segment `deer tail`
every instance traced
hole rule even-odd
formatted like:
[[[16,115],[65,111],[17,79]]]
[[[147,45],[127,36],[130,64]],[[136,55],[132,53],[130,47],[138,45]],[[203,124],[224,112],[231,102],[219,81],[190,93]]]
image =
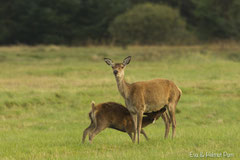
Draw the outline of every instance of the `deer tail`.
[[[95,124],[96,124],[95,112],[96,110],[95,103],[93,100],[91,103],[92,109],[90,113],[89,112],[89,117],[91,121]]]
[[[179,91],[179,95],[178,100],[179,102],[179,100],[182,95],[182,90],[181,89],[177,87]]]

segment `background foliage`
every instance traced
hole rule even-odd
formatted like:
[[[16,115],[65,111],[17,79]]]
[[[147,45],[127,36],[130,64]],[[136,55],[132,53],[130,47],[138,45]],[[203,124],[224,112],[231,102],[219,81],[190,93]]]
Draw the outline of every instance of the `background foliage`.
[[[168,42],[175,42],[182,40],[185,34],[187,34],[185,21],[181,18],[178,11],[169,7],[165,5],[154,5],[150,3],[145,3],[147,4],[138,5],[134,7],[130,10],[123,14],[117,16],[110,26],[109,30],[113,38],[117,42],[125,44],[133,43],[144,44],[156,44]]]
[[[110,35],[109,28],[115,18],[117,22],[119,16],[125,16],[127,21],[128,20],[134,21],[127,14],[138,5],[148,2],[156,4],[163,4],[172,7],[180,12],[180,19],[185,20],[187,30],[199,40],[215,40],[230,39],[239,40],[240,36],[240,28],[238,27],[240,24],[240,0],[175,0],[100,0],[51,0],[47,1],[43,0],[7,0],[9,1],[0,0],[0,44],[15,44],[19,43],[30,44],[66,44],[70,45],[75,44],[79,44],[94,43],[99,44],[112,42],[114,34]],[[140,32],[138,41],[142,43],[151,43],[151,41],[146,40],[142,41]],[[152,37],[156,36],[155,33],[149,33],[148,37]],[[137,16],[144,16],[145,12],[139,12]],[[162,40],[156,39],[153,43],[160,43]],[[144,29],[144,20],[140,25]],[[131,41],[131,38],[125,37],[127,41]],[[160,7],[158,13],[162,16]],[[151,21],[155,22],[154,16]],[[160,27],[161,32],[165,32]]]

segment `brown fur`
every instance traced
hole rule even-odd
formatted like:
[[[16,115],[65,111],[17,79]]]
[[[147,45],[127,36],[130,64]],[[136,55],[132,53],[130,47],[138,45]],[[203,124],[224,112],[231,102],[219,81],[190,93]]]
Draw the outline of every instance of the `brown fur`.
[[[89,137],[90,143],[96,135],[106,128],[110,128],[118,130],[123,132],[127,132],[131,139],[133,140],[132,138],[132,134],[134,131],[134,124],[130,113],[127,108],[120,104],[112,102],[106,102],[108,103],[104,103],[98,104],[96,107],[93,102],[92,105],[92,110],[89,114],[89,117],[91,121],[91,124],[84,130],[82,139],[82,143],[84,143],[86,136],[89,135]],[[145,114],[148,116],[144,117],[143,116],[142,127],[143,128],[157,120],[166,109],[162,108],[161,110],[154,112]],[[145,137],[147,140],[148,138],[146,134],[143,129],[141,129],[141,132]]]
[[[112,67],[117,83],[118,89],[120,93],[124,97],[126,106],[133,118],[135,128],[134,137],[134,142],[137,133],[138,139],[139,144],[139,136],[141,129],[142,119],[143,113],[148,112],[159,110],[166,105],[170,116],[171,122],[169,120],[167,113],[163,114],[163,119],[165,122],[166,127],[165,134],[165,138],[167,137],[169,130],[169,125],[172,121],[172,137],[176,136],[175,135],[176,122],[175,115],[176,106],[181,96],[182,92],[172,81],[164,79],[157,79],[146,81],[137,82],[130,84],[125,81],[124,76],[124,70],[126,65],[130,63],[131,58],[130,56],[124,59],[123,63],[113,63],[111,59],[105,58],[105,62]]]

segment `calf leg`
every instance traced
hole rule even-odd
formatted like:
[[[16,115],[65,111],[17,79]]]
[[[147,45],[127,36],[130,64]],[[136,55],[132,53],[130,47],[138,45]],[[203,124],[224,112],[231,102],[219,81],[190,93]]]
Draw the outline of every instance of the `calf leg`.
[[[131,132],[127,132],[132,141],[133,141],[132,133]]]
[[[141,130],[141,134],[143,134],[147,141],[148,139],[149,141],[149,139],[146,134],[144,130],[142,128]]]
[[[97,125],[94,129],[89,135],[89,139],[90,143],[91,143],[94,137],[99,133],[106,128],[108,127],[104,125]]]
[[[86,142],[85,141],[86,136],[90,134],[88,133],[90,133],[94,130],[95,126],[94,123],[90,122],[92,123],[89,125],[90,126],[86,128],[83,133],[82,139],[82,143]]]

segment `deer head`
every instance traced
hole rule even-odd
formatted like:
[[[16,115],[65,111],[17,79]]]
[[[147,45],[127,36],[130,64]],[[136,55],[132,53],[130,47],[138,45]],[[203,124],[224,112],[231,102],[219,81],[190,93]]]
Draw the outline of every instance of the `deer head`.
[[[113,71],[113,73],[115,76],[116,77],[123,77],[124,75],[124,70],[126,66],[127,65],[129,64],[131,60],[131,56],[129,56],[125,58],[122,63],[113,63],[113,62],[112,60],[108,58],[104,58],[104,60],[108,65],[112,67]]]

